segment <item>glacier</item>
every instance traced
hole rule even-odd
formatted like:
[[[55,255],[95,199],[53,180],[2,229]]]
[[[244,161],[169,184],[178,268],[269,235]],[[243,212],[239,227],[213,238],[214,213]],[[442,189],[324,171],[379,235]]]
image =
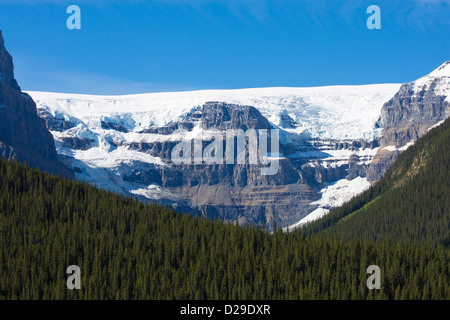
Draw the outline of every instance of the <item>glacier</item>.
[[[301,196],[284,207],[292,214],[283,218],[284,226],[293,229],[328,213],[331,208],[341,204],[369,187],[371,183],[398,154],[413,144],[422,131],[429,129],[450,115],[448,107],[450,87],[450,60],[429,74],[406,84],[387,83],[389,84],[351,85],[296,88],[292,87],[278,87],[220,90],[202,90],[179,92],[162,92],[115,96],[88,95],[29,91],[37,106],[39,115],[44,119],[55,140],[57,151],[67,165],[74,170],[76,178],[95,184],[99,187],[151,200],[166,199],[173,207],[190,197],[190,202],[197,205],[202,213],[209,212],[208,202],[223,201],[219,205],[242,205],[241,198],[251,204],[271,209],[263,214],[272,219],[273,204],[293,195],[306,195],[305,202]],[[204,128],[197,120],[203,117],[201,110],[209,102],[219,102],[237,106],[252,106],[270,123],[270,127],[280,129],[280,142],[284,146],[280,160],[288,163],[282,181],[259,181],[238,190],[222,184],[202,185],[185,189],[163,184],[158,174],[167,169],[172,180],[181,173],[170,172],[170,163],[164,153],[154,149],[168,148],[178,141],[210,134],[213,128]],[[427,119],[416,119],[421,129],[417,131],[411,115],[417,116],[427,111]],[[291,181],[290,173],[300,176],[298,182]],[[409,100],[415,106],[401,106]],[[183,130],[171,130],[179,126]],[[245,174],[253,174],[251,170]]]
[[[274,88],[241,89],[223,90],[203,90],[183,92],[170,92],[115,96],[102,96],[40,92],[31,91],[27,92],[35,101],[40,109],[46,109],[54,115],[59,114],[78,119],[91,128],[99,127],[99,119],[106,118],[136,132],[146,128],[150,125],[162,126],[172,121],[181,120],[188,112],[208,101],[219,101],[234,104],[255,106],[270,122],[280,125],[280,114],[286,113],[299,124],[293,129],[285,129],[292,132],[308,134],[312,137],[343,139],[373,138],[380,132],[374,129],[375,123],[378,119],[382,105],[397,92],[401,84],[376,84],[374,85],[310,87],[304,88],[290,88],[286,87]]]
[[[27,92],[35,101],[40,115],[51,121],[49,128],[53,135],[58,153],[70,167],[74,168],[76,178],[92,183],[101,188],[127,194],[133,194],[142,198],[152,200],[164,199],[174,206],[182,200],[180,194],[155,182],[143,183],[127,181],[123,177],[137,171],[145,172],[152,168],[166,166],[166,160],[129,147],[133,144],[166,143],[188,139],[207,132],[196,125],[184,133],[161,134],[148,129],[184,120],[189,115],[195,114],[198,107],[209,101],[219,101],[232,104],[254,106],[274,127],[282,129],[282,139],[292,140],[295,150],[285,156],[291,160],[300,162],[314,170],[319,166],[337,170],[343,166],[348,166],[350,157],[356,157],[359,164],[368,165],[376,154],[378,147],[374,146],[355,148],[350,146],[356,140],[372,141],[381,135],[381,129],[376,126],[382,106],[397,92],[401,84],[376,84],[353,86],[333,86],[298,88],[281,87],[225,90],[206,90],[139,94],[116,96],[104,96],[41,92],[31,91]],[[317,191],[321,198],[310,203],[311,208],[309,218],[302,217],[298,225],[327,213],[332,206],[343,202],[324,203],[331,200],[329,193],[339,194],[339,199],[348,199],[361,192],[371,184],[366,181],[341,179],[340,181],[323,181],[322,188]],[[314,141],[315,149],[304,145],[305,141]],[[81,141],[83,146],[74,146]],[[296,224],[294,219],[287,224]]]

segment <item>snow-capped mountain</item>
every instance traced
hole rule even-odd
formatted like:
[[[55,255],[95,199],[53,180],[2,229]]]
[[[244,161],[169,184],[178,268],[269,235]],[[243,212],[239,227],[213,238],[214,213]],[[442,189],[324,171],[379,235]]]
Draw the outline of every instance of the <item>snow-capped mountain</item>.
[[[377,125],[384,129],[380,138],[380,147],[369,171],[368,176],[370,180],[375,180],[379,179],[401,151],[405,150],[409,146],[413,144],[417,139],[426,133],[432,127],[450,116],[450,61],[447,61],[429,74],[416,80],[401,86],[399,90],[383,107]]]
[[[42,119],[37,115],[36,106],[31,97],[22,91],[14,76],[13,58],[5,48],[4,40],[0,29],[0,157],[6,159],[14,159],[19,161],[26,162],[31,166],[56,173],[59,173],[67,177],[71,176],[70,172],[58,161],[58,156],[52,136],[47,129]]]
[[[422,92],[431,91],[437,96],[445,97],[445,102],[450,102],[450,61],[447,61],[440,66],[429,74],[419,79],[408,84],[408,85],[413,91],[415,96],[420,96]]]
[[[403,90],[420,100],[425,91],[433,102],[444,94],[441,106],[445,112],[430,118],[430,126],[448,116],[448,76],[446,63],[426,77],[406,85],[394,84],[300,88],[269,88],[156,93],[122,96],[98,96],[37,92],[28,92],[36,102],[40,115],[55,138],[58,153],[74,171],[77,178],[91,182],[101,187],[175,205],[182,209],[192,210],[207,216],[260,224],[276,222],[280,226],[290,225],[319,216],[370,185],[367,179],[368,172],[382,169],[380,164],[374,170],[373,158],[380,153],[380,140],[384,152],[394,147],[385,142],[391,128],[399,123],[399,108],[391,108]],[[174,165],[170,157],[172,149],[179,141],[218,131],[225,132],[227,128],[280,129],[280,168],[275,176],[261,176],[258,170],[249,165]],[[402,114],[403,119],[411,119],[410,114]],[[406,143],[394,146],[402,149]]]
[[[182,120],[185,115],[195,108],[209,101],[219,101],[233,104],[254,106],[272,123],[283,126],[281,119],[286,116],[290,117],[296,124],[292,131],[299,133],[303,132],[315,138],[352,139],[372,139],[378,134],[373,125],[378,119],[382,105],[396,93],[400,86],[399,84],[381,84],[377,85],[347,86],[312,87],[306,88],[269,88],[226,90],[206,90],[182,92],[155,93],[118,96],[100,96],[38,92],[28,92],[38,104],[40,109],[80,120],[89,126],[100,127],[99,119],[103,117],[121,124],[129,130],[138,132],[151,126],[162,126],[172,121]]]

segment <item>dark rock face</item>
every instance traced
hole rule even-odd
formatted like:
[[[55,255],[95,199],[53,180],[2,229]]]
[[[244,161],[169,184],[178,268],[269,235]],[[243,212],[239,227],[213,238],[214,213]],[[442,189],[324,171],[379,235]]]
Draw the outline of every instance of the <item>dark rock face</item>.
[[[48,130],[53,131],[61,132],[74,127],[76,126],[76,124],[69,121],[67,121],[63,118],[61,118],[55,117],[48,112],[44,110],[40,109],[38,112],[39,117],[45,121],[45,124],[48,129]]]
[[[445,101],[446,97],[437,95],[432,91],[433,85],[427,90],[423,90],[416,95],[414,94],[413,90],[409,84],[404,84],[396,95],[390,100],[383,107],[378,125],[384,129],[381,141],[381,146],[393,145],[400,147],[411,141],[415,141],[427,131],[429,127],[443,120],[450,115],[450,108],[449,103]]]
[[[414,90],[414,82],[402,85],[399,90],[392,99],[385,103],[382,109],[380,118],[377,125],[383,129],[382,135],[380,141],[380,149],[371,164],[368,173],[368,177],[371,182],[380,179],[399,154],[397,150],[390,151],[384,147],[389,146],[400,148],[410,142],[414,142],[427,132],[430,127],[450,116],[450,103],[445,101],[447,96],[436,94],[435,90],[436,86],[442,85],[442,77],[430,77],[430,81],[429,85],[425,86],[418,92]],[[448,62],[439,68],[445,67]]]
[[[173,133],[177,130],[192,130],[196,122],[201,121],[203,129],[214,129],[218,130],[233,129],[240,129],[244,130],[251,129],[270,129],[271,126],[268,120],[255,108],[251,106],[244,106],[229,104],[222,102],[206,102],[203,106],[199,107],[191,112],[181,121],[171,122],[164,126],[157,127],[153,127],[143,130],[142,133],[150,133],[168,135]]]
[[[101,127],[104,129],[110,129],[125,133],[129,132],[128,131],[128,129],[121,125],[106,121],[101,121]]]
[[[44,121],[37,115],[36,106],[34,102],[30,96],[22,92],[14,78],[12,58],[5,48],[1,30],[0,32],[0,143],[0,153],[4,158],[13,159],[29,163],[31,166],[55,173],[60,173],[67,177],[71,176],[70,171],[59,162],[54,142],[53,137],[46,127]]]
[[[368,180],[372,182],[381,179],[384,174],[399,155],[399,151],[391,151],[384,149],[378,151],[376,155],[370,164],[368,168],[367,175]]]
[[[280,126],[284,128],[295,128],[297,124],[296,123],[288,114],[287,112],[282,112],[280,115]]]
[[[121,191],[136,194],[144,200],[150,199],[175,207],[179,210],[191,212],[207,217],[214,217],[262,226],[263,222],[270,229],[274,222],[281,227],[294,224],[318,207],[311,203],[321,198],[321,189],[327,185],[345,178],[350,179],[367,176],[368,164],[373,159],[373,149],[379,146],[378,140],[340,140],[313,138],[309,135],[293,133],[283,129],[298,126],[287,113],[280,114],[281,128],[274,125],[254,107],[220,102],[208,102],[190,111],[179,119],[160,126],[150,125],[137,131],[120,117],[100,118],[101,134],[84,127],[83,134],[70,129],[83,123],[69,114],[59,114],[44,106],[41,110],[41,115],[52,130],[60,133],[57,146],[75,150],[85,150],[102,146],[103,150],[116,150],[120,152],[133,151],[129,158],[119,159],[117,167],[92,167],[79,160],[67,156],[64,160],[82,179],[87,178],[93,181],[99,176],[110,176]],[[237,129],[245,133],[251,129],[261,135],[267,134],[267,151],[271,152],[271,130],[278,129],[280,134],[278,169],[274,175],[263,175],[260,170],[270,165],[261,163],[258,150],[258,164],[249,164],[249,137],[245,137],[245,164],[237,164],[237,138],[234,142],[234,164],[225,162],[228,145],[227,133]],[[172,152],[184,136],[196,137],[202,134],[210,136],[222,135],[224,162],[215,164],[195,163],[194,155],[195,143],[190,139],[191,155],[190,163],[176,164],[172,158]],[[142,139],[137,138],[126,139],[127,132],[141,134]],[[208,139],[201,142],[202,152],[213,142]]]
[[[175,130],[179,130],[184,129],[189,131],[193,129],[193,123],[189,121],[182,121],[178,122],[172,122],[166,125],[167,126],[162,126],[158,127],[158,126],[148,128],[141,131],[140,133],[149,133],[167,135],[172,134]]]
[[[201,120],[203,125],[203,129],[209,129],[211,128],[220,130],[229,129],[240,129],[244,130],[253,129],[271,129],[271,126],[268,120],[255,108],[251,106],[244,106],[229,104],[222,102],[206,102],[201,108]]]
[[[350,164],[330,166],[325,165],[309,166],[310,159],[308,154],[315,151],[319,158],[325,142],[332,150],[350,150],[355,151],[362,148],[375,148],[379,144],[375,141],[356,140],[352,141],[324,141],[317,139],[308,141],[301,139],[301,143],[290,141],[279,142],[280,153],[284,155],[279,161],[279,171],[274,175],[261,175],[261,165],[241,164],[191,164],[173,165],[171,158],[171,151],[179,141],[133,142],[126,147],[160,158],[167,166],[149,166],[129,170],[123,180],[148,185],[155,183],[186,200],[185,204],[190,210],[207,217],[216,217],[239,222],[255,224],[261,226],[263,222],[271,229],[273,221],[280,226],[297,222],[316,207],[310,203],[320,198],[319,190],[326,183],[349,177],[364,176],[368,166],[359,164],[360,159],[354,158]],[[165,126],[151,128],[151,132],[166,135],[173,134],[178,128],[190,131],[201,122],[201,127],[205,130],[212,130],[223,133],[230,129],[262,129],[269,130],[275,128],[255,107],[229,104],[221,102],[208,102],[194,110],[179,122],[172,122]],[[305,153],[305,158],[299,157],[290,158],[285,156],[299,151]],[[246,150],[246,159],[248,159],[248,150]],[[328,156],[325,149],[323,156]]]
[[[315,208],[310,203],[320,198],[319,190],[325,185],[345,178],[351,180],[358,177],[366,177],[373,181],[381,177],[400,152],[397,148],[416,140],[432,126],[449,115],[449,107],[444,97],[435,94],[432,89],[425,90],[417,94],[406,83],[393,98],[384,105],[378,125],[384,129],[381,138],[370,141],[366,140],[332,140],[302,137],[295,138],[293,134],[289,134],[291,140],[280,142],[280,153],[285,156],[279,160],[279,171],[273,176],[260,175],[260,166],[251,165],[203,164],[194,164],[172,165],[170,152],[177,143],[176,141],[164,141],[149,143],[130,143],[130,148],[158,157],[169,165],[165,167],[156,166],[143,171],[137,169],[126,176],[127,181],[139,182],[145,185],[156,183],[187,200],[188,205],[201,215],[209,217],[216,217],[259,225],[263,222],[269,225],[274,222],[282,226],[298,221]],[[201,121],[202,129],[224,132],[228,129],[274,129],[273,125],[255,108],[218,102],[209,102],[194,110],[181,121],[170,123],[166,126],[152,129],[154,133],[170,135],[179,129],[190,131]],[[343,150],[352,153],[349,159],[329,158],[327,152]],[[280,117],[287,128],[296,125],[287,114],[281,114]],[[358,153],[358,150],[372,150],[380,146],[375,158],[369,153]],[[286,155],[296,154],[292,158]]]
[[[92,145],[95,141],[92,139],[81,138],[73,137],[62,137],[61,140],[64,146],[75,150],[86,150],[90,149]]]

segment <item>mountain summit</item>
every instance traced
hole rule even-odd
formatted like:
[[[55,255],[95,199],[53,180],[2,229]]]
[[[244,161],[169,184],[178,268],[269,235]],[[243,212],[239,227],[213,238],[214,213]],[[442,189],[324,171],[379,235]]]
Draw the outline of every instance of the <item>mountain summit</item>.
[[[37,115],[36,106],[32,98],[27,94],[22,92],[17,82],[14,77],[13,59],[4,46],[4,40],[0,29],[0,157],[10,159],[16,159],[20,161],[26,162],[32,166],[54,173],[60,173],[65,176],[71,176],[70,172],[58,161],[58,157],[52,135],[47,129],[43,120]]]
[[[398,154],[416,141],[422,136],[427,133],[430,128],[446,119],[450,116],[450,61],[449,60],[427,75],[416,80],[402,85],[397,93],[387,102],[382,107],[379,121],[376,124],[383,129],[380,141],[380,148],[371,165],[368,176],[370,181],[377,180],[381,178],[384,173],[394,161]]]
[[[409,84],[411,89],[417,94],[421,93],[420,92],[432,90],[435,95],[442,96],[447,96],[446,101],[450,103],[450,61],[447,61],[433,71],[427,75],[410,83]]]
[[[4,44],[4,40],[2,35],[2,31],[0,29],[0,81],[5,82],[14,89],[16,90],[20,90],[20,87],[18,86],[17,82],[14,78],[14,74],[12,58],[5,48]]]
[[[200,213],[205,216],[246,223],[271,226],[273,222],[282,227],[324,215],[333,207],[338,206],[370,186],[370,182],[379,179],[398,155],[434,125],[448,117],[448,62],[426,76],[407,84],[384,84],[357,86],[337,86],[302,88],[267,88],[155,93],[120,96],[102,96],[29,92],[36,102],[39,114],[53,135],[58,153],[64,157],[65,164],[73,169],[77,179],[93,183],[102,188],[131,194]],[[170,158],[174,146],[183,139],[220,133],[225,136],[227,129],[266,129],[275,128],[280,130],[279,171],[274,176],[261,176],[259,168],[251,165],[208,164],[204,163],[175,165]]]
[[[73,168],[77,179],[93,183],[98,187],[136,195],[140,197],[174,205],[177,209],[197,212],[207,217],[216,217],[243,223],[272,226],[274,222],[280,227],[296,223],[318,207],[320,212],[326,212],[329,203],[311,203],[323,197],[322,189],[329,187],[332,192],[339,192],[333,206],[369,186],[364,174],[378,147],[376,139],[379,129],[374,128],[382,107],[398,90],[401,84],[380,84],[378,85],[317,87],[313,88],[268,88],[225,90],[206,90],[186,92],[153,93],[123,96],[100,96],[34,92],[30,92],[37,105],[39,115],[43,118],[54,137],[57,149],[68,167]],[[272,130],[280,129],[279,170],[273,177],[260,175],[262,166],[248,164],[192,164],[175,165],[171,160],[171,153],[176,144],[185,138],[205,137],[205,148],[209,143],[206,137],[219,133],[225,138],[227,130],[242,129]],[[337,181],[339,188],[330,187]]]

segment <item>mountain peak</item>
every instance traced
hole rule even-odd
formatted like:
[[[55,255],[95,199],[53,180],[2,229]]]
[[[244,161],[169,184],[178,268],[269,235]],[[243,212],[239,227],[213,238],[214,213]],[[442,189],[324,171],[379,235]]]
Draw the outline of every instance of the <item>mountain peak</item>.
[[[45,126],[45,122],[37,115],[36,106],[34,102],[28,95],[23,93],[14,78],[14,74],[13,59],[5,47],[1,29],[0,32],[0,137],[0,157],[20,160],[28,163],[32,166],[71,177],[71,173],[59,162],[53,138],[51,134]]]
[[[420,78],[414,81],[409,83],[411,89],[413,89],[415,94],[426,91],[431,90],[438,96],[446,96],[446,101],[450,102],[450,61],[447,61],[427,75]]]
[[[13,60],[11,56],[6,49],[4,45],[4,40],[2,35],[2,31],[0,29],[0,80],[4,80],[8,82],[9,85],[15,89],[20,91],[20,88],[14,78],[14,73]]]
[[[442,77],[442,76],[446,77],[450,77],[450,61],[446,61],[440,66],[429,74],[428,76],[431,77]]]
[[[440,66],[432,71],[428,74],[416,80],[411,82],[413,84],[422,84],[426,82],[431,80],[433,81],[438,80],[438,79],[443,77],[445,78],[449,78],[450,76],[450,60],[449,60],[440,65]]]

